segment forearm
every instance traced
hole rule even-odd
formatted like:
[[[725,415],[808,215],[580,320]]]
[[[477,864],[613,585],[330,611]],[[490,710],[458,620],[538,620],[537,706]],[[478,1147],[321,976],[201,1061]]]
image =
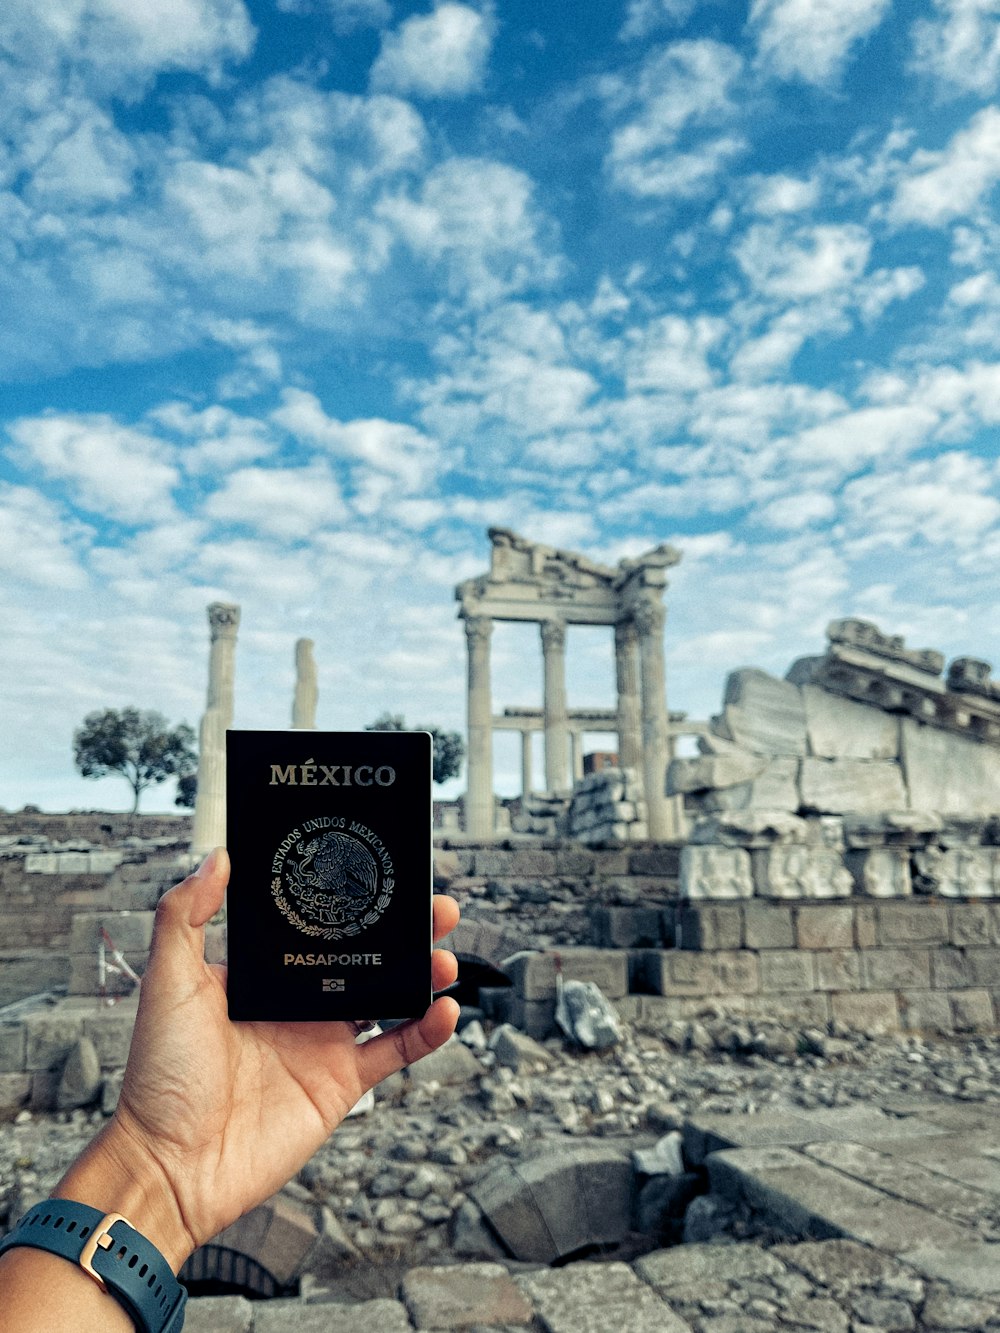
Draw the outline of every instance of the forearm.
[[[54,1197],[87,1204],[104,1214],[120,1213],[163,1254],[175,1275],[193,1248],[155,1163],[133,1146],[126,1130],[114,1119],[75,1161],[52,1192]],[[21,1245],[0,1256],[0,1333],[94,1333],[133,1333],[134,1323],[115,1297],[104,1292],[83,1269],[63,1257]]]

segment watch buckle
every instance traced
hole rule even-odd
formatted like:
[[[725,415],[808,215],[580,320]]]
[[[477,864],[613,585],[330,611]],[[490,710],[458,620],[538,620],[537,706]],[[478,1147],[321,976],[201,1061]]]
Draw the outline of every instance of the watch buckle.
[[[96,1282],[103,1292],[108,1293],[107,1281],[92,1267],[98,1249],[109,1250],[114,1242],[110,1233],[113,1226],[120,1221],[132,1228],[133,1224],[123,1215],[118,1213],[107,1213],[96,1225],[91,1235],[86,1241],[78,1259],[79,1266]]]

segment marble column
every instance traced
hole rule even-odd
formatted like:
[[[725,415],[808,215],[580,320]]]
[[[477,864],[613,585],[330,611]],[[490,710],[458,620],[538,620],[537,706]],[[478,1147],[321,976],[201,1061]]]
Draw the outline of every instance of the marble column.
[[[489,617],[473,616],[465,619],[468,656],[468,682],[467,705],[468,745],[466,806],[465,812],[466,832],[473,837],[490,840],[493,836],[495,820],[494,807],[492,749],[492,712],[490,666],[490,641],[494,624]]]
[[[199,756],[196,799],[191,850],[195,857],[203,856],[214,847],[226,843],[226,787],[225,732],[232,726],[234,709],[235,651],[241,609],[234,604],[213,603],[208,608],[211,644],[206,709],[199,730]]]
[[[532,740],[533,734],[530,730],[526,729],[521,731],[521,762],[522,784],[522,801],[527,801],[532,793]]]
[[[583,776],[583,736],[581,732],[573,729],[570,733],[571,766],[572,777],[574,786],[582,780]]]
[[[316,710],[318,698],[317,672],[313,655],[314,644],[312,640],[307,638],[301,638],[296,642],[295,651],[296,681],[292,712],[292,729],[316,729]]]
[[[615,650],[617,697],[619,766],[640,771],[642,764],[642,718],[640,701],[638,636],[635,624],[630,618],[615,623]]]
[[[665,777],[669,756],[669,720],[667,707],[663,636],[665,621],[665,608],[656,601],[649,599],[639,603],[633,612],[639,639],[641,684],[643,771],[644,788],[648,811],[648,827],[650,840],[667,840],[678,836],[674,808],[665,794]]]
[[[565,649],[566,627],[562,620],[550,619],[540,623],[543,654],[544,678],[543,712],[544,716],[546,789],[550,792],[568,791],[568,726],[565,681]]]

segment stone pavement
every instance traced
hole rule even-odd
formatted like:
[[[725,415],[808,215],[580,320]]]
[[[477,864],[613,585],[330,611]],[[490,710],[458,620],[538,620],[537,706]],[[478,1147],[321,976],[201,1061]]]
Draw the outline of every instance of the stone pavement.
[[[481,1262],[411,1268],[403,1274],[391,1296],[338,1304],[331,1289],[307,1280],[301,1299],[251,1303],[240,1297],[208,1298],[191,1302],[186,1333],[451,1333],[765,1333],[785,1328],[820,1333],[1000,1333],[1000,1117],[994,1105],[902,1096],[883,1098],[882,1106],[776,1111],[754,1115],[699,1114],[688,1121],[684,1133],[687,1162],[707,1170],[714,1196],[752,1210],[762,1223],[797,1238],[780,1243],[717,1241],[659,1249],[628,1262],[589,1259],[559,1267]]]

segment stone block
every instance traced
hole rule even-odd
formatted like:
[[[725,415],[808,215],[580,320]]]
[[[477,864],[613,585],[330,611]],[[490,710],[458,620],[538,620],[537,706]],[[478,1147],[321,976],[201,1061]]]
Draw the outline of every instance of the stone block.
[[[101,1067],[93,1043],[86,1036],[80,1036],[70,1050],[62,1070],[56,1093],[56,1109],[69,1110],[92,1105],[99,1097],[102,1085]]]
[[[964,1239],[949,1246],[940,1246],[925,1238],[912,1249],[902,1254],[901,1258],[925,1277],[948,1284],[948,1289],[941,1294],[948,1310],[953,1310],[955,1306],[954,1290],[973,1295],[1000,1296],[1000,1244]],[[975,1324],[965,1324],[966,1329],[976,1328]],[[991,1313],[997,1307],[994,1301],[991,1305]]]
[[[670,996],[699,996],[717,994],[718,980],[711,956],[684,950],[660,951],[641,951],[640,959],[641,975],[646,989],[655,995]]]
[[[61,1068],[70,1050],[82,1032],[83,1016],[82,1012],[68,1012],[58,1010],[28,1015],[25,1020],[26,1038],[25,1068],[32,1071],[56,1070]]]
[[[861,989],[861,952],[850,949],[835,949],[815,951],[817,986],[821,991],[845,991]]]
[[[816,986],[815,960],[811,953],[806,953],[795,950],[771,950],[760,953],[760,969],[761,989],[766,992],[812,991]]]
[[[28,1101],[28,1108],[33,1112],[49,1112],[55,1110],[56,1099],[60,1077],[60,1070],[36,1070],[31,1073],[31,1084]]]
[[[904,849],[878,847],[865,850],[845,853],[844,861],[853,878],[857,893],[874,898],[898,898],[909,897],[912,893],[909,853]]]
[[[26,1041],[26,1031],[23,1022],[0,1024],[0,1074],[19,1072],[25,1069]]]
[[[626,854],[627,858],[625,870],[604,870],[604,873],[622,874],[626,872],[633,875],[677,877],[680,867],[679,848],[670,846],[659,846],[647,848],[634,849]],[[602,858],[609,853],[598,853]]]
[[[929,950],[888,948],[879,948],[862,953],[862,980],[865,988],[874,991],[892,989],[931,989],[930,955]]]
[[[877,947],[878,942],[878,924],[874,905],[858,903],[855,906],[855,943],[858,948],[864,949]]]
[[[761,774],[768,765],[767,756],[735,750],[727,754],[711,755],[673,759],[667,767],[665,794],[670,795],[728,788],[749,782]]]
[[[1000,943],[1000,937],[995,934],[995,911],[992,905],[980,903],[952,903],[948,908],[951,941],[957,946],[987,946],[993,943]]]
[[[739,995],[751,994],[761,990],[760,971],[757,953],[746,950],[719,950],[710,955],[716,974],[716,992],[725,995],[732,993]]]
[[[915,991],[905,990],[899,994],[899,1010],[903,1026],[908,1031],[947,1035],[953,1031],[953,1020],[951,1004],[947,995],[940,991]]]
[[[845,845],[851,849],[879,848],[887,845],[895,850],[924,846],[932,836],[942,829],[944,820],[936,812],[907,809],[877,812],[853,813],[844,816],[844,831]]]
[[[617,999],[628,992],[628,955],[626,951],[577,947],[568,947],[557,951],[535,952],[524,951],[514,955],[503,962],[502,969],[511,979],[517,995],[528,1002],[554,998],[556,991],[556,956],[561,960],[563,979],[595,982],[608,999]]]
[[[820,949],[851,949],[854,943],[854,909],[850,906],[810,906],[799,907],[796,914],[796,944],[801,949],[813,950]]]
[[[740,899],[753,897],[750,853],[740,848],[697,846],[688,845],[682,848],[680,862],[680,897],[694,900],[709,899]]]
[[[254,1302],[253,1333],[412,1333],[413,1326],[402,1303],[388,1299],[377,1299],[350,1304],[328,1303],[307,1306],[297,1300],[274,1300]]]
[[[965,987],[973,984],[972,972],[965,955],[964,950],[952,948],[939,948],[931,951],[931,963],[932,983],[935,989],[940,990]]]
[[[591,918],[595,940],[600,947],[616,949],[657,946],[663,942],[662,923],[662,913],[654,908],[612,906],[591,908]]]
[[[743,943],[743,927],[742,908],[739,904],[699,905],[679,905],[676,918],[676,939],[678,948],[699,950],[740,949]]]
[[[900,1017],[895,993],[869,991],[865,992],[835,994],[831,996],[831,1014],[834,1021],[850,1029],[874,1035],[884,1035],[900,1029]]]
[[[746,947],[752,949],[789,949],[795,947],[795,931],[792,909],[788,907],[757,902],[748,902],[743,905],[744,937]]]
[[[555,996],[535,1001],[527,1001],[515,995],[509,995],[509,999],[503,1016],[504,1020],[533,1038],[541,1040],[557,1032],[555,1020]]]
[[[260,1206],[269,1211],[270,1215],[263,1252],[263,1261],[279,1283],[288,1283],[301,1272],[304,1260],[317,1241],[319,1233],[310,1215],[299,1205],[279,1194]]]
[[[880,945],[897,945],[906,946],[948,944],[950,936],[950,929],[947,906],[920,901],[908,903],[881,904],[875,908],[878,925],[878,937]]]
[[[634,1263],[635,1271],[649,1284],[669,1297],[672,1288],[710,1283],[727,1283],[782,1276],[787,1273],[787,1268],[767,1251],[752,1244],[719,1245],[715,1244],[685,1244],[644,1255]]]
[[[990,988],[1000,986],[1000,946],[990,948],[970,948],[966,950],[966,956],[969,966],[971,977],[975,985]]]
[[[25,857],[24,870],[26,874],[58,874],[58,864],[57,853],[30,853]]]
[[[807,750],[806,715],[801,692],[798,687],[758,669],[746,668],[730,673],[726,683],[722,716],[713,723],[714,732],[746,749],[765,755],[805,755]]]
[[[954,1027],[955,1032],[984,1032],[992,1030],[996,1026],[991,995],[986,989],[953,990],[950,995]]]
[[[515,1279],[537,1311],[541,1327],[548,1333],[607,1333],[611,1330],[633,1333],[691,1333],[691,1326],[623,1262],[599,1263],[579,1262],[563,1268],[520,1275]]]
[[[12,1118],[28,1101],[31,1089],[32,1075],[26,1072],[0,1072],[0,1121]]]
[[[401,1295],[416,1328],[438,1331],[469,1328],[474,1325],[482,1328],[530,1324],[533,1317],[532,1307],[504,1267],[497,1263],[481,1262],[444,1267],[422,1267],[409,1270],[401,1283]]]
[[[901,721],[901,752],[903,769],[912,807],[960,815],[991,814],[1000,810],[1000,749],[954,733],[927,726],[909,718]]]
[[[899,753],[899,720],[897,716],[827,691],[817,686],[806,684],[801,689],[806,721],[806,729],[810,754],[831,759],[850,758],[865,760],[896,760]]]
[[[185,1308],[184,1333],[250,1333],[254,1307],[244,1296],[207,1296],[190,1299]]]
[[[993,896],[997,885],[996,868],[996,849],[991,847],[961,846],[943,850],[938,847],[930,847],[914,854],[914,864],[918,877],[919,886],[926,892],[949,898],[977,898]]]
[[[742,1012],[748,1017],[777,1023],[796,1032],[806,1026],[825,1028],[831,1017],[830,993],[815,991],[809,992],[801,991],[788,993],[771,993],[746,996],[743,1002]]]
[[[801,807],[819,813],[845,814],[853,812],[863,813],[905,808],[908,803],[901,770],[898,764],[889,760],[827,759],[808,756],[801,760],[799,782]]]
[[[126,1000],[115,1006],[84,1017],[82,1032],[94,1045],[102,1069],[122,1068],[127,1060],[135,1018],[136,1000]]]
[[[799,798],[797,782],[799,760],[787,757],[781,757],[770,760],[755,779],[737,785],[694,794],[687,799],[688,804],[701,811],[718,814],[755,810],[782,811],[790,814],[798,808]]]
[[[476,1057],[457,1036],[453,1036],[445,1044],[413,1064],[407,1067],[406,1076],[408,1083],[413,1086],[425,1086],[431,1083],[436,1083],[442,1086],[465,1086],[482,1073],[483,1069]]]
[[[850,896],[853,888],[853,881],[838,851],[818,846],[778,846],[756,850],[751,853],[754,885],[758,896],[770,898],[793,899],[838,898]]]

